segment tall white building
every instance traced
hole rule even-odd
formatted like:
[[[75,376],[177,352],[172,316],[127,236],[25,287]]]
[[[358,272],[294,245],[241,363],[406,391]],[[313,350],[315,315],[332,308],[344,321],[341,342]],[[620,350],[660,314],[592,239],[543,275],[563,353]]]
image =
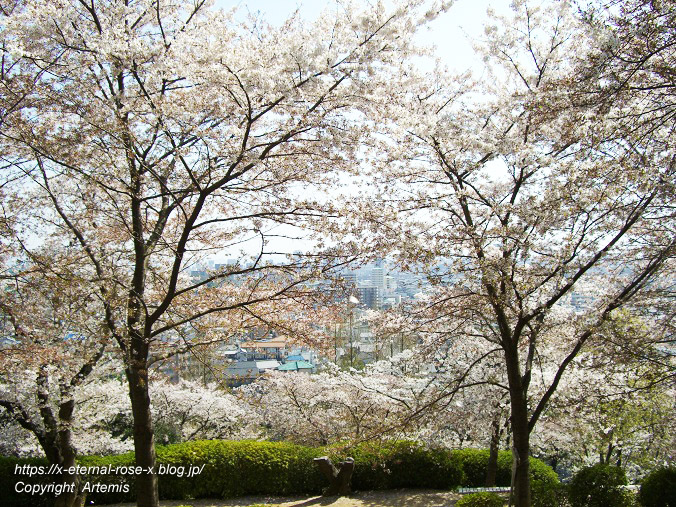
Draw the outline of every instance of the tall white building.
[[[380,267],[372,268],[371,275],[371,281],[375,287],[378,287],[382,293],[385,288],[385,276],[384,269]]]

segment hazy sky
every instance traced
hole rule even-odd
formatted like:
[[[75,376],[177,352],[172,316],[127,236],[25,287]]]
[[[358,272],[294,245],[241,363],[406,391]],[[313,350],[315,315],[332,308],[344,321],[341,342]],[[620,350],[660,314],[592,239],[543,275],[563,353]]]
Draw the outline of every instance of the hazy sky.
[[[470,39],[482,37],[483,25],[487,20],[486,11],[489,6],[501,12],[508,8],[508,2],[504,0],[457,0],[448,12],[442,15],[418,35],[420,42],[427,44],[435,44],[438,48],[437,53],[449,67],[461,72],[475,63]],[[238,6],[243,13],[250,12],[260,12],[267,21],[273,24],[279,24],[298,8],[305,19],[314,20],[326,8],[334,4],[333,0],[216,0],[216,6],[228,9]]]
[[[460,72],[472,67],[475,72],[481,73],[481,64],[474,56],[471,40],[483,37],[483,25],[488,19],[486,13],[488,6],[503,14],[509,7],[507,0],[458,0],[451,8],[418,34],[421,44],[438,46],[436,53],[450,69]],[[335,4],[334,0],[216,0],[216,7],[226,9],[237,7],[243,18],[248,12],[259,13],[268,22],[275,25],[281,24],[285,20],[298,8],[302,16],[309,21],[316,19],[324,10]],[[293,240],[278,238],[274,242],[274,250],[290,252],[297,250],[306,250],[311,247],[311,243],[301,240]],[[235,254],[236,249],[242,248],[253,253],[258,252],[258,235],[252,235],[250,240],[228,252],[216,256],[218,261]],[[303,232],[283,226],[275,226],[265,231],[273,234],[303,236]]]

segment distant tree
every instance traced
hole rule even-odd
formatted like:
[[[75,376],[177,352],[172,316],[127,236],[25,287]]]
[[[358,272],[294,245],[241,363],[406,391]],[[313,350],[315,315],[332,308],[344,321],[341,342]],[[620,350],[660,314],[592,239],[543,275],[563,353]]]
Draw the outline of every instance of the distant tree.
[[[156,442],[162,444],[203,439],[230,439],[234,440],[257,438],[261,435],[261,423],[250,405],[233,394],[226,392],[212,384],[205,386],[194,382],[182,380],[175,384],[160,375],[151,382],[152,414],[157,423]],[[74,411],[69,423],[72,447],[78,454],[119,454],[133,449],[132,418],[126,382],[114,376],[114,364],[102,364],[74,390]],[[0,434],[2,438],[2,453],[18,456],[31,456],[39,454],[39,444],[34,433],[21,431],[21,425],[13,417],[4,417],[0,422]],[[6,382],[2,384],[6,396],[12,388],[15,398],[20,398],[27,413],[37,412],[35,397],[29,385],[35,379],[28,377],[12,385]]]
[[[176,383],[160,377],[151,381],[152,412],[156,427],[156,442],[163,444],[202,439],[230,439],[257,438],[260,425],[254,411],[234,394],[224,391],[213,384],[205,386],[194,382],[182,380]],[[100,454],[113,451],[123,446],[128,447],[131,442],[132,416],[128,398],[126,381],[108,378],[91,382],[82,390],[77,400],[82,413],[77,422],[77,434],[87,445],[82,447],[84,452]]]
[[[406,357],[369,365],[362,372],[354,369],[341,370],[335,365],[315,375],[298,372],[271,372],[251,384],[238,389],[243,399],[249,403],[269,436],[274,439],[285,439],[308,445],[325,445],[341,441],[359,442],[396,436],[413,436],[419,428],[412,428],[410,416],[422,402],[428,380],[423,376],[411,374],[406,375],[382,370],[387,366],[411,362],[411,357]]]

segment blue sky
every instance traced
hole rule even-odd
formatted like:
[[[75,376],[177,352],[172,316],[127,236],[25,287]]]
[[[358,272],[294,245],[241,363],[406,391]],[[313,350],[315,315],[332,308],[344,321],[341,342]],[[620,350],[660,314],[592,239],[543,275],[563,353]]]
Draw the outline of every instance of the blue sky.
[[[475,57],[471,43],[471,39],[483,36],[483,27],[488,19],[486,13],[488,6],[503,14],[510,4],[504,0],[458,0],[451,8],[418,34],[419,40],[423,45],[437,45],[436,53],[449,68],[461,73],[471,67],[479,75],[482,69],[482,62]],[[229,10],[237,6],[244,17],[248,12],[261,14],[266,21],[274,25],[279,25],[285,20],[298,8],[302,16],[309,21],[316,19],[324,9],[329,8],[334,4],[334,0],[216,0],[216,7]],[[292,241],[278,237],[275,243],[277,251],[305,250],[311,247],[310,243],[303,240]],[[303,235],[302,232],[290,228],[274,227],[271,231],[278,234]],[[237,246],[253,251],[258,252],[257,235],[250,244]],[[219,262],[226,258],[228,254],[219,256]]]
[[[489,6],[498,11],[504,11],[509,4],[504,0],[457,0],[450,10],[432,23],[428,28],[420,32],[418,36],[421,43],[437,45],[438,49],[437,53],[449,67],[458,71],[462,71],[476,64],[471,45],[470,39],[480,37],[483,33],[483,24],[487,21],[486,10]],[[238,6],[243,13],[249,12],[260,12],[267,21],[273,24],[279,24],[298,8],[304,18],[311,20],[316,19],[325,8],[335,3],[331,0],[216,0],[216,6],[227,9]]]

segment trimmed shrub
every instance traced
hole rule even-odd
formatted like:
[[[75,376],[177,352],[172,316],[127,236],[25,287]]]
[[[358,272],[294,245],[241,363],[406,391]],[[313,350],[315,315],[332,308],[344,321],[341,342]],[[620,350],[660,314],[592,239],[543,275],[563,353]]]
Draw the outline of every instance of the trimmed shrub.
[[[223,498],[253,494],[280,494],[319,493],[324,482],[318,470],[312,464],[313,458],[321,455],[320,450],[281,442],[233,441],[195,441],[157,447],[157,457],[156,472],[158,476],[160,498],[184,500],[199,498]],[[135,497],[135,474],[92,474],[88,479],[91,483],[104,484],[109,487],[116,485],[117,491],[89,493],[86,499],[97,504],[133,501]],[[128,467],[134,465],[134,453],[115,456],[89,456],[79,459],[82,466],[101,467],[108,465],[114,470],[118,467]]]
[[[555,471],[548,465],[541,460],[536,458],[530,457],[529,462],[531,482],[532,485],[538,484],[545,485],[554,486],[559,484],[559,478]],[[510,454],[510,471],[511,469],[511,452]]]
[[[198,498],[223,498],[253,494],[271,495],[318,494],[329,484],[313,463],[314,458],[327,454],[335,463],[350,455],[356,460],[352,486],[355,490],[410,488],[451,489],[460,485],[483,486],[488,456],[488,451],[468,450],[450,452],[443,449],[428,449],[411,441],[394,441],[362,443],[353,447],[333,446],[326,448],[313,448],[281,442],[237,441],[196,441],[157,447],[157,468],[160,499],[188,500]],[[87,501],[97,504],[133,501],[135,497],[135,476],[130,469],[135,465],[134,453],[113,456],[86,456],[78,460],[80,465],[92,469],[81,481],[90,485]],[[37,499],[26,494],[15,494],[13,488],[18,479],[14,474],[14,465],[34,462],[46,465],[46,460],[3,458],[0,462],[1,498],[11,499],[10,505],[25,506],[38,506]],[[540,460],[530,459],[534,491],[542,484],[542,492],[549,486],[558,484],[556,474]],[[509,485],[511,473],[511,454],[503,451],[499,456],[498,485]],[[551,507],[552,503],[534,502],[534,507]],[[29,482],[48,481],[47,477],[35,477]],[[534,500],[542,496],[534,492]]]
[[[381,443],[372,442],[362,443],[354,447],[346,449],[336,446],[327,449],[327,454],[333,462],[342,461],[348,456],[355,458],[355,467],[352,479],[352,490],[362,490],[412,488],[451,489],[463,484],[462,464],[458,458],[444,449],[428,449],[414,442],[408,441],[386,441]]]
[[[602,464],[598,464],[580,470],[573,478],[569,486],[569,499],[572,505],[582,507],[623,507],[632,505],[631,494],[622,487],[628,483],[623,468]]]
[[[198,498],[223,498],[253,494],[278,494],[319,493],[324,480],[312,464],[313,458],[320,455],[320,450],[281,442],[235,441],[194,441],[158,447],[156,471],[158,478],[160,498],[184,500]],[[90,481],[108,484],[129,484],[129,493],[92,493],[86,498],[96,503],[112,503],[133,500],[135,496],[134,488],[135,476],[106,474],[90,476]],[[81,464],[88,466],[129,466],[134,464],[134,453],[116,456],[92,456],[81,458]]]
[[[555,483],[540,481],[533,481],[531,484],[531,503],[532,507],[568,507],[567,498],[567,489],[565,485],[560,483]]]
[[[499,495],[489,492],[481,492],[479,493],[475,493],[464,496],[456,503],[456,507],[503,507],[504,501]]]
[[[654,470],[641,481],[639,497],[640,504],[645,507],[676,507],[676,468],[672,467],[667,467]]]
[[[318,469],[313,464],[312,459],[321,455],[320,449],[310,448],[283,442],[231,441],[195,441],[158,448],[158,464],[184,471],[183,477],[169,471],[167,475],[160,475],[160,497],[167,499],[196,498],[223,498],[253,494],[276,494],[319,493],[324,482]],[[189,469],[196,466],[203,467],[198,475],[187,477]]]
[[[463,485],[470,487],[485,487],[487,465],[488,466],[489,450],[467,449],[451,451],[451,455],[459,458],[465,475]],[[554,485],[559,483],[558,477],[552,468],[537,458],[529,457],[530,473],[532,484],[538,483],[542,483],[543,487],[548,484]],[[500,451],[498,455],[498,468],[496,476],[496,486],[509,486],[511,482],[512,454],[510,451]]]
[[[489,450],[469,449],[455,450],[450,453],[460,459],[464,475],[463,485],[469,487],[481,487],[485,486],[487,469],[489,454]],[[501,464],[499,458],[496,480],[496,485],[501,486],[509,486],[511,479],[511,464],[506,468]],[[509,456],[508,460],[511,460],[511,454],[507,453]],[[502,451],[503,455],[506,452]]]
[[[253,494],[271,495],[308,494],[319,494],[328,483],[312,460],[326,454],[336,463],[349,455],[355,458],[355,470],[352,480],[353,489],[358,490],[415,487],[441,489],[451,489],[462,484],[463,473],[460,460],[444,450],[430,450],[409,441],[389,441],[382,443],[363,443],[347,450],[337,446],[326,448],[312,448],[281,442],[237,441],[196,441],[157,447],[157,472],[165,472],[159,475],[159,492],[162,499],[187,500],[197,498],[223,498]],[[86,498],[96,503],[113,503],[134,500],[134,475],[96,475],[88,478],[93,482],[115,485],[127,484],[129,493],[92,493]],[[134,462],[133,453],[107,457],[93,456],[82,458],[80,463],[87,466],[131,466]],[[189,471],[201,466],[199,474],[188,477]]]

